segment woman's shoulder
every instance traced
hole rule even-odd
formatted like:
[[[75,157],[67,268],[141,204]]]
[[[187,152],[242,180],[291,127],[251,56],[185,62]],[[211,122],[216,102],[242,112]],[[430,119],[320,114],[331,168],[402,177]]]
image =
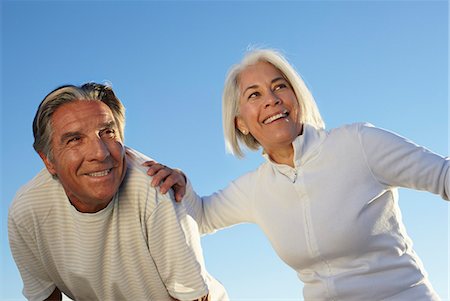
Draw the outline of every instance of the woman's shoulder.
[[[368,122],[355,122],[353,123],[345,124],[335,128],[333,128],[327,131],[329,135],[336,134],[351,133],[355,133],[355,134],[367,128],[374,128],[376,127],[372,124]]]
[[[369,133],[373,131],[378,129],[372,124],[368,122],[356,122],[342,125],[338,127],[327,130],[326,133],[327,139],[333,141],[337,139],[340,140],[354,140],[359,141],[361,136],[365,133]]]
[[[237,184],[253,185],[251,184],[256,182],[260,175],[265,173],[271,168],[269,163],[267,162],[263,162],[258,166],[245,172],[233,180],[232,183]]]

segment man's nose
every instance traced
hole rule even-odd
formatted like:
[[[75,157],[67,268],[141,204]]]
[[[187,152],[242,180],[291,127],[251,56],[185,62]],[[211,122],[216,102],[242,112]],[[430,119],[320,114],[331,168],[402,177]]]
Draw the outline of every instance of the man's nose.
[[[103,161],[109,156],[110,156],[110,152],[108,147],[106,143],[99,137],[96,138],[91,140],[88,147],[88,159],[90,160]]]

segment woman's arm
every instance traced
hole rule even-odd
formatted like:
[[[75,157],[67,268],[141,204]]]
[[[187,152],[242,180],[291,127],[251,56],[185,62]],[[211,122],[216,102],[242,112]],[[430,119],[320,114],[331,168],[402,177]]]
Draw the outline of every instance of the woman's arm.
[[[192,186],[191,182],[187,179],[186,194],[183,201],[188,212],[198,223],[199,229],[201,234],[211,233],[217,230],[241,223],[250,223],[254,222],[253,213],[253,189],[256,185],[252,181],[252,175],[249,173],[233,181],[224,188],[208,196],[201,197],[197,195]]]
[[[381,183],[388,186],[395,186],[427,191],[432,193],[439,194],[444,200],[449,200],[450,196],[450,164],[449,157],[445,158],[422,147],[405,138],[388,131],[384,130],[368,125],[361,125],[359,129],[359,137],[367,163],[375,178]]]
[[[170,189],[173,182],[171,178],[177,176],[185,181],[179,181],[177,189],[180,195],[189,215],[196,220],[201,234],[211,233],[217,230],[240,223],[247,222],[253,222],[252,205],[254,184],[252,182],[252,178],[251,173],[245,175],[232,182],[225,188],[216,192],[209,196],[200,197],[196,194],[190,181],[180,170],[170,168],[154,161],[148,161],[143,164],[149,168],[147,173],[153,177],[155,183],[152,184],[160,183],[160,188],[162,193]]]

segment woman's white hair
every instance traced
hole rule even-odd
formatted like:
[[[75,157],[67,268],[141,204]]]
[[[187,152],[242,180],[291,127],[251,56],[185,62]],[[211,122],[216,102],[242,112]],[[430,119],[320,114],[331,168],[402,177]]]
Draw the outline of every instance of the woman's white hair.
[[[241,62],[231,67],[225,81],[222,99],[222,109],[223,127],[226,149],[227,151],[240,158],[245,157],[240,144],[242,144],[251,150],[259,150],[260,144],[251,134],[245,135],[240,132],[236,126],[236,118],[239,113],[239,75],[248,66],[253,65],[259,62],[266,62],[271,64],[279,70],[292,87],[300,107],[300,112],[299,121],[303,124],[308,124],[318,129],[323,129],[325,126],[315,101],[311,93],[301,77],[283,55],[277,51],[272,49],[257,49],[246,53]]]

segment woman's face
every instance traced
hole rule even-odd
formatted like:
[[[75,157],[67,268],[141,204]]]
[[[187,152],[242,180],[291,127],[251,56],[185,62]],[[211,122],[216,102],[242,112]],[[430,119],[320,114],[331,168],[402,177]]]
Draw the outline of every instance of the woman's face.
[[[262,146],[267,153],[273,152],[291,145],[293,140],[301,133],[302,125],[299,121],[300,109],[296,96],[290,84],[284,77],[280,71],[271,64],[266,62],[259,62],[245,68],[240,74],[238,81],[239,87],[239,114],[236,118],[236,125],[239,130],[245,134],[250,133]]]

